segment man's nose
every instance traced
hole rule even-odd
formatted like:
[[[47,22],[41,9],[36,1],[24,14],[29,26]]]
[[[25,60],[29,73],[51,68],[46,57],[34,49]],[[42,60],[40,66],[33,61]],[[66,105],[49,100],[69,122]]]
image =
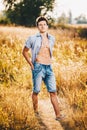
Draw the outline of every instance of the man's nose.
[[[44,27],[44,25],[41,26]]]

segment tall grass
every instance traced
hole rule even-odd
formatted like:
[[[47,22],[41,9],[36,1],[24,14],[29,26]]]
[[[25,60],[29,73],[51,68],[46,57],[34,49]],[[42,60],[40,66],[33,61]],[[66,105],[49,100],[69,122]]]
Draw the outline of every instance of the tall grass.
[[[75,122],[75,124],[80,122],[80,125],[81,129],[86,129],[87,127],[87,91],[87,40],[79,38],[80,37],[74,38],[73,38],[69,36],[69,38],[63,36],[59,37],[58,35],[59,39],[58,37],[54,50],[54,61],[53,66],[56,77],[58,92],[58,94],[67,98],[68,100],[68,102],[73,110],[73,118]],[[58,34],[55,36],[57,37]]]
[[[24,89],[20,89],[19,87],[19,89],[15,86],[10,87],[12,88],[6,88],[0,87],[0,101],[1,99],[0,104],[0,129],[4,130],[2,129],[10,130],[8,129],[15,130],[13,129],[18,130],[22,130],[20,129],[28,130],[33,129],[35,130],[39,128],[39,123],[37,119],[36,119],[34,114],[32,104],[31,106],[32,102],[31,104],[31,98],[30,98],[31,96],[29,90]]]
[[[13,129],[18,130],[25,129],[39,129],[39,124],[37,120],[34,115],[34,113],[32,107],[31,99],[32,83],[32,78],[31,71],[29,66],[26,62],[22,55],[22,49],[27,38],[38,31],[34,28],[12,27],[2,27],[1,25],[0,30],[0,82],[0,125],[1,129]],[[81,128],[87,129],[86,119],[87,121],[87,68],[87,41],[78,37],[74,37],[73,33],[68,30],[55,29],[51,29],[48,31],[52,34],[56,36],[56,41],[53,52],[54,57],[53,58],[53,69],[55,73],[57,86],[58,90],[58,95],[64,97],[68,99],[68,102],[73,111],[73,119],[77,125],[80,121],[81,123]]]
[[[25,29],[21,28],[1,27],[0,34],[0,75],[0,129],[4,129],[9,130],[9,129],[14,130],[19,130],[23,129],[27,130],[34,129],[39,129],[39,123],[34,114],[32,105],[31,100],[31,95],[32,85],[31,78],[31,74],[29,66],[24,59],[22,55],[22,50],[25,40],[28,36],[26,35],[27,34],[26,27]],[[30,30],[29,33],[28,35],[30,34]]]

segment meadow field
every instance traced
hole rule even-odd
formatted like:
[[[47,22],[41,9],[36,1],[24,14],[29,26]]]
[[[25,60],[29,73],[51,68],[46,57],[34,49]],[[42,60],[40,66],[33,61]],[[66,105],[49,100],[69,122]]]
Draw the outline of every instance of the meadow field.
[[[44,125],[44,129],[42,126],[42,122],[44,122],[40,120],[35,117],[32,105],[31,95],[32,91],[32,78],[31,71],[30,67],[25,60],[22,54],[22,50],[25,43],[25,42],[29,36],[34,34],[38,32],[39,31],[35,28],[17,27],[5,26],[0,26],[0,130],[46,130],[46,129]],[[87,39],[83,38],[83,39],[74,34],[75,32],[65,29],[57,28],[55,29],[49,29],[49,33],[50,33],[55,36],[56,40],[55,45],[53,51],[52,65],[56,78],[57,90],[58,98],[60,99],[64,99],[69,107],[71,111],[70,116],[63,124],[65,125],[62,129],[56,128],[52,130],[86,130],[87,128]],[[45,101],[49,96],[49,95],[44,85],[43,83],[41,92],[39,96],[40,100],[42,98],[45,105]],[[47,129],[47,130],[51,130],[52,129]],[[69,108],[64,108],[67,109]],[[69,113],[64,113],[67,114]]]

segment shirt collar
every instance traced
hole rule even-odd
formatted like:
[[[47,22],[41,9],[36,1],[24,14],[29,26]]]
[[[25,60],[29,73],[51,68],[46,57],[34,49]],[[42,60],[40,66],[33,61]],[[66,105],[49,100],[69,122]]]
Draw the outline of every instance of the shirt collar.
[[[51,36],[48,32],[47,35],[49,40],[51,37]],[[36,34],[37,37],[41,37],[41,34],[39,33]]]

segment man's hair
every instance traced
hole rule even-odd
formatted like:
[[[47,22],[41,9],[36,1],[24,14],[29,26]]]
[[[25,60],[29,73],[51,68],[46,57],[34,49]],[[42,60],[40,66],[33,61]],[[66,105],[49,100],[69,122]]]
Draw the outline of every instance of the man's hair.
[[[38,26],[38,23],[41,21],[46,21],[46,22],[48,26],[48,20],[43,16],[39,16],[36,20],[36,26]]]

